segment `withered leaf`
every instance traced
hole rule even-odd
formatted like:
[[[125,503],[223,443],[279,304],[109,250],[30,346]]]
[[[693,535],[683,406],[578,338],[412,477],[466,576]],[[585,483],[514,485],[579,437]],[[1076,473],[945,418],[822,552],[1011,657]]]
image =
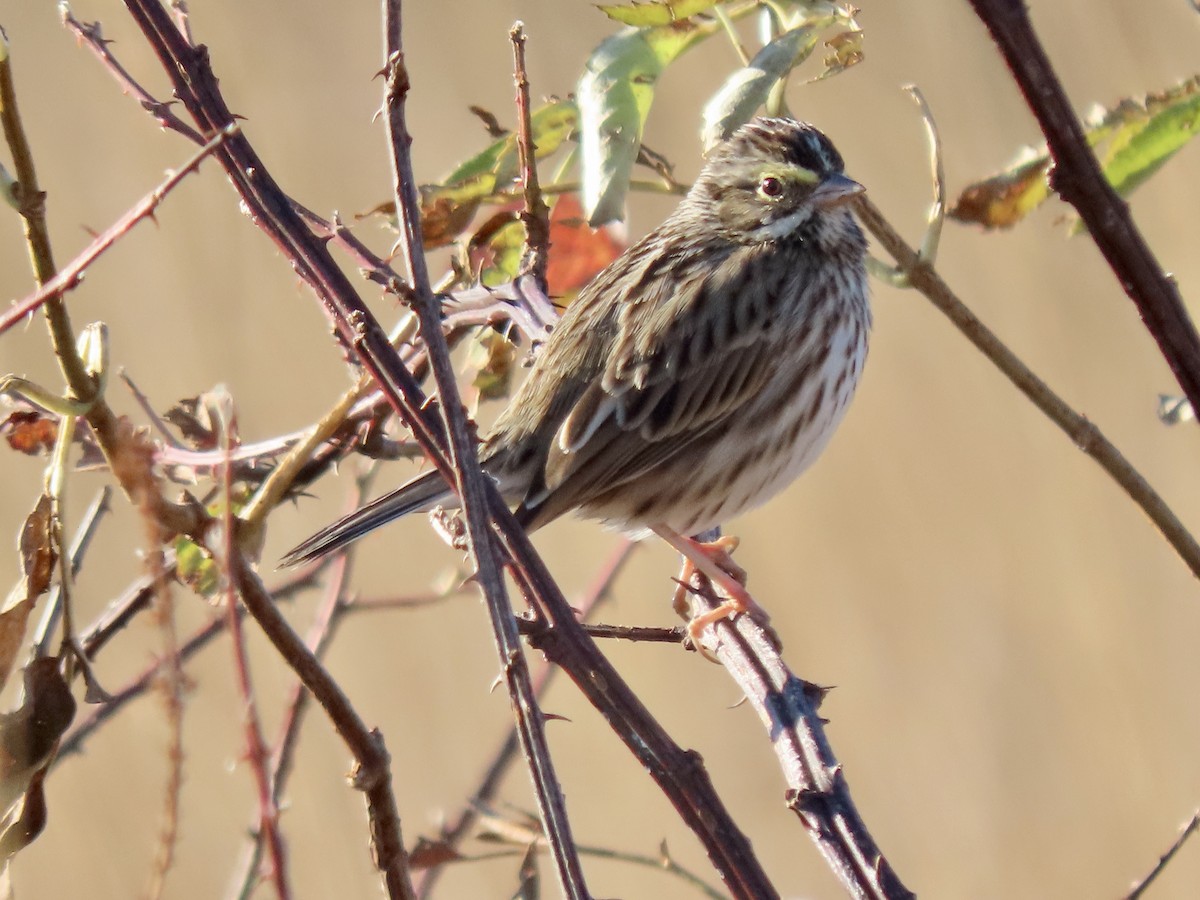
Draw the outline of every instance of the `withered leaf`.
[[[1089,115],[1085,123],[1085,137],[1094,148],[1106,179],[1121,196],[1127,196],[1156,172],[1200,131],[1200,75],[1171,88],[1139,98],[1124,98],[1109,109],[1101,108]],[[1050,159],[1047,148],[1043,147],[1025,153],[1004,171],[969,185],[949,212],[952,218],[993,228],[1011,227],[1049,196],[1048,178]]]
[[[11,448],[26,455],[45,455],[53,447],[58,431],[58,419],[37,410],[14,410],[0,426],[0,430]]]
[[[824,59],[825,71],[814,80],[819,80],[839,73],[862,62],[864,58],[863,47],[863,31],[856,29],[850,29],[836,35],[825,42],[825,46],[831,51]]]
[[[49,588],[57,557],[51,538],[51,521],[53,505],[48,495],[43,494],[24,523],[20,537],[19,545],[23,579],[10,595],[0,615],[0,688],[5,684],[24,641],[28,620],[37,598]]]
[[[429,868],[465,858],[456,849],[445,841],[437,840],[431,840],[421,837],[409,855],[409,865],[415,869]]]
[[[1039,155],[1022,164],[1017,164],[1006,171],[970,185],[964,189],[948,214],[953,218],[963,222],[971,222],[994,228],[1005,228],[1013,226],[1044,201],[1050,195],[1046,177],[1050,164],[1049,156]]]
[[[206,414],[205,395],[182,399],[163,414],[163,419],[176,427],[182,436],[194,449],[207,450],[216,448],[217,444],[216,434]]]
[[[51,527],[53,512],[53,502],[49,495],[42,494],[24,523],[19,542],[22,570],[26,580],[26,598],[31,600],[48,589],[57,555],[51,540]]]
[[[33,661],[24,671],[24,701],[16,711],[0,715],[0,806],[9,820],[0,839],[0,859],[6,860],[33,840],[44,827],[46,816],[45,800],[42,788],[45,767],[75,714],[77,704],[60,672],[57,658],[44,657]],[[24,800],[18,817],[10,815],[22,796]]]
[[[421,217],[422,240],[428,249],[433,249],[450,244],[468,227],[480,204],[480,198],[472,198],[459,202],[451,196],[432,190],[422,190]]]

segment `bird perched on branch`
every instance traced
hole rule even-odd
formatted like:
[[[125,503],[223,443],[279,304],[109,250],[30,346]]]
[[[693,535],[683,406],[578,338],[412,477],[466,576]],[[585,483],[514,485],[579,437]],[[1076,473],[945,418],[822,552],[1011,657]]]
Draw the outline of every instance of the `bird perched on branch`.
[[[714,620],[757,609],[721,542],[705,544],[690,538],[761,504],[785,488],[819,456],[845,413],[863,370],[871,321],[865,271],[865,239],[848,206],[863,187],[843,174],[843,159],[825,135],[809,124],[781,117],[753,119],[712,150],[699,178],[674,213],[602,271],[567,309],[537,357],[532,370],[480,447],[481,464],[530,531],[573,510],[634,535],[659,534],[724,591],[727,601],[690,622],[693,637]],[[289,564],[322,556],[401,516],[457,501],[437,471],[424,474],[316,533],[285,556]]]

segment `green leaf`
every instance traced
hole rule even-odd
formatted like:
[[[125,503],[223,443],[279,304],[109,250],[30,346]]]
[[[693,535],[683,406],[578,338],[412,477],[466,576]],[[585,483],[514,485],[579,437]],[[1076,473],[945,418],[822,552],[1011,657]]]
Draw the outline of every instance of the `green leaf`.
[[[483,151],[457,167],[440,185],[448,194],[457,188],[459,197],[485,196],[497,187],[498,182],[501,188],[519,175],[519,154],[516,134],[510,134],[497,140]],[[573,100],[555,100],[531,112],[531,135],[538,159],[553,154],[577,126],[578,110]],[[486,185],[486,192],[481,194],[465,192],[482,190]]]
[[[179,578],[201,596],[211,598],[215,595],[220,585],[220,574],[216,564],[194,541],[186,537],[178,537],[175,542],[176,560],[176,571]]]
[[[481,152],[461,164],[439,184],[420,186],[423,236],[429,247],[443,246],[454,240],[470,223],[480,203],[494,198],[497,193],[507,190],[519,175],[519,153],[516,134],[510,134],[495,141]],[[554,154],[576,128],[580,116],[574,100],[555,100],[531,112],[531,137],[535,146],[535,155],[538,159]]]
[[[511,141],[511,137],[507,136],[497,140],[475,156],[462,163],[440,183],[445,186],[465,184],[491,174],[495,171],[498,160]]]
[[[1104,164],[1104,171],[1109,181],[1122,196],[1126,196],[1143,183],[1200,131],[1200,75],[1162,94],[1148,96],[1142,106],[1125,111],[1123,123],[1115,128]]]
[[[624,24],[641,27],[669,25],[717,6],[721,0],[650,0],[646,2],[635,0],[630,5],[608,4],[597,5],[599,9],[611,18]]]
[[[495,286],[513,281],[518,276],[524,248],[525,231],[521,222],[513,221],[498,229],[487,242],[487,246],[491,253],[491,262],[480,274],[480,282],[487,286]]]
[[[686,21],[669,26],[624,30],[606,39],[592,52],[578,86],[584,207],[591,227],[597,227],[623,217],[624,200],[658,79],[667,65],[696,43],[714,33],[721,26],[715,22],[694,23]]]
[[[1085,136],[1096,152],[1105,176],[1122,197],[1128,196],[1150,177],[1200,131],[1200,75],[1168,90],[1139,99],[1126,98],[1109,110],[1101,109],[1085,121]],[[1050,166],[1048,151],[1043,147],[1025,154],[1001,173],[971,184],[963,190],[949,215],[959,221],[979,223],[989,228],[1011,227],[1043,202],[1050,194],[1047,176]]]
[[[795,28],[786,32],[762,48],[747,66],[733,73],[706,105],[704,110],[703,145],[706,150],[723,140],[752,117],[757,109],[764,104],[773,87],[794,68],[811,54],[817,42],[818,23]]]
[[[476,370],[471,385],[479,391],[480,400],[502,400],[509,395],[513,373],[517,368],[517,347],[506,337],[496,330],[484,330],[479,333],[470,350],[468,365]]]

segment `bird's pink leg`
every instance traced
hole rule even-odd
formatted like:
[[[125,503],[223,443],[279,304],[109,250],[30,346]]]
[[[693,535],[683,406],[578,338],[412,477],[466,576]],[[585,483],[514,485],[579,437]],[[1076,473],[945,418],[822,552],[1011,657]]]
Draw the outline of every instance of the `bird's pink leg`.
[[[697,571],[705,575],[726,597],[725,601],[714,608],[691,619],[688,625],[688,634],[696,645],[702,630],[711,624],[739,613],[748,613],[761,624],[768,627],[769,617],[765,610],[755,601],[745,587],[746,573],[732,558],[731,553],[739,544],[738,538],[731,536],[724,536],[708,543],[697,541],[659,524],[651,529],[685,558],[685,568],[680,580],[686,586],[693,573]]]

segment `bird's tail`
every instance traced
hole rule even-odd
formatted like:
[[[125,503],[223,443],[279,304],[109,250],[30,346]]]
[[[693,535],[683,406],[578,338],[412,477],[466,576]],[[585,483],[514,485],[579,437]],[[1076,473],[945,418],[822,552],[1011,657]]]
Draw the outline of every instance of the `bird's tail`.
[[[391,492],[376,499],[316,533],[286,553],[280,563],[285,567],[315,559],[340,549],[377,528],[412,512],[426,511],[436,506],[457,499],[436,469],[417,477]]]

